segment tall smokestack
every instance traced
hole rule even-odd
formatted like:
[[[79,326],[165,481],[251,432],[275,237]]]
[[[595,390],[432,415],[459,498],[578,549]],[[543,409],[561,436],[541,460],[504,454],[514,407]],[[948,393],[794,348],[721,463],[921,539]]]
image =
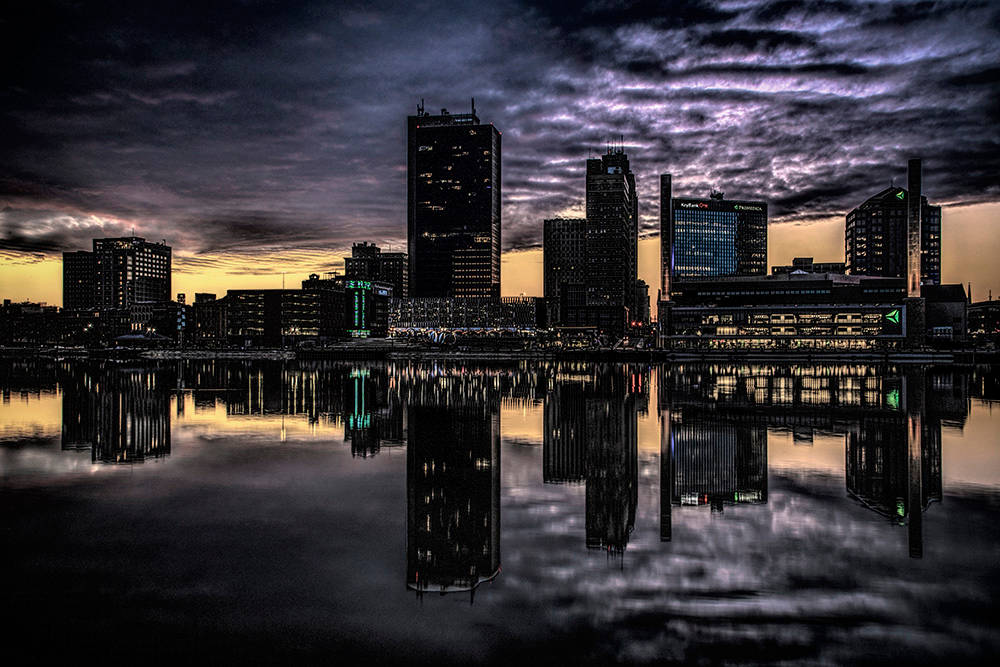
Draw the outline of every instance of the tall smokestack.
[[[921,233],[922,167],[920,158],[911,158],[908,162],[907,247],[907,297],[920,297],[921,255]]]
[[[671,174],[661,174],[660,179],[660,239],[661,251],[660,266],[661,274],[660,299],[669,301],[671,287],[670,282],[672,266],[673,248],[673,226],[671,205],[672,201],[672,179]]]

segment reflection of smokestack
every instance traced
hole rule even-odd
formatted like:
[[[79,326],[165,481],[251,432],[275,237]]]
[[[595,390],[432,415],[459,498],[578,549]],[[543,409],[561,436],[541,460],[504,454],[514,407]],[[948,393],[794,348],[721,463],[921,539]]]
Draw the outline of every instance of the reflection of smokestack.
[[[907,231],[907,297],[920,297],[921,255],[921,226],[922,172],[921,161],[918,157],[908,160],[908,180]]]
[[[907,423],[907,438],[908,456],[907,461],[909,554],[911,558],[922,558],[922,516],[923,504],[922,499],[923,473],[922,469],[923,433],[923,421],[925,401],[923,372],[918,369],[906,374],[903,379],[904,397],[906,403]]]
[[[672,540],[672,510],[673,480],[672,451],[670,425],[671,415],[669,410],[661,410],[660,484],[660,542],[668,542]]]
[[[660,291],[662,300],[669,300],[671,286],[670,282],[672,265],[673,250],[672,245],[673,241],[672,198],[672,179],[671,174],[661,174],[660,179],[660,233],[661,255],[660,267],[661,271],[661,280]]]

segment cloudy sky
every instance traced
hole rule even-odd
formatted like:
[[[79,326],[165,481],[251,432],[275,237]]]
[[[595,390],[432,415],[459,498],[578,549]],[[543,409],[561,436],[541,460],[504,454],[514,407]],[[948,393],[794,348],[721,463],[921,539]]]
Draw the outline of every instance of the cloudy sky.
[[[733,197],[764,197],[771,203],[771,261],[787,261],[793,253],[843,259],[843,214],[894,179],[903,183],[906,157],[923,156],[926,194],[945,207],[945,278],[1000,287],[1000,277],[987,254],[996,256],[1000,206],[1000,6],[990,2],[777,1],[773,2],[517,2],[245,2],[160,3],[38,2],[0,10],[3,79],[0,107],[0,292],[59,302],[59,253],[88,247],[92,237],[131,233],[168,242],[175,250],[175,289],[246,287],[257,277],[335,268],[352,241],[366,239],[401,247],[405,242],[405,118],[422,98],[429,109],[466,110],[473,95],[480,117],[503,131],[503,236],[507,262],[528,267],[528,283],[504,276],[504,293],[540,293],[541,221],[547,216],[582,213],[584,160],[621,135],[638,177],[643,230],[653,233],[658,215],[657,173],[671,171],[679,195],[704,195],[713,186]],[[965,258],[966,273],[949,272],[948,251],[967,247],[984,254]],[[647,268],[655,276],[653,237],[643,245]]]

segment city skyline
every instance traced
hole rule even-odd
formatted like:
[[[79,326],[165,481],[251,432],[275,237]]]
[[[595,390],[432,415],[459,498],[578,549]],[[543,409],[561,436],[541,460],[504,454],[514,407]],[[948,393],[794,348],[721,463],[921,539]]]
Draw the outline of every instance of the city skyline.
[[[996,10],[987,4],[814,3],[798,9],[777,1],[752,9],[740,3],[679,3],[665,19],[651,5],[615,12],[595,6],[572,12],[505,2],[468,12],[449,7],[204,9],[201,16],[142,8],[122,10],[43,8],[36,19],[13,17],[3,25],[8,58],[27,63],[5,89],[1,111],[8,127],[0,183],[0,290],[6,297],[58,302],[61,251],[86,248],[91,238],[137,234],[175,247],[175,293],[278,286],[284,271],[294,282],[311,272],[339,268],[353,241],[370,240],[399,251],[405,244],[405,115],[419,99],[460,112],[474,95],[483,114],[505,132],[502,294],[541,294],[542,219],[582,213],[584,160],[620,138],[634,166],[640,203],[640,278],[657,287],[658,173],[672,173],[677,196],[705,196],[715,186],[731,197],[768,200],[771,214],[768,267],[805,254],[824,262],[842,259],[844,215],[893,181],[904,184],[906,157],[924,156],[926,196],[943,207],[942,282],[972,282],[975,300],[1000,287],[1000,270],[990,263],[1000,213],[996,113]]]

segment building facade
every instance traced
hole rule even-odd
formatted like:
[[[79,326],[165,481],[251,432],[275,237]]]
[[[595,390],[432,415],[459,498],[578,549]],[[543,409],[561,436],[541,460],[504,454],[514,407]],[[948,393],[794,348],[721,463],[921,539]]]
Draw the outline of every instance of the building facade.
[[[578,294],[586,282],[586,219],[575,219],[557,218],[544,220],[543,257],[543,293],[546,301],[550,323],[554,325],[563,325],[566,302],[571,292],[570,285],[575,286]],[[584,302],[572,305],[583,306]]]
[[[474,107],[469,114],[450,114],[444,108],[438,116],[425,112],[421,103],[416,116],[408,116],[407,149],[408,156],[407,221],[409,260],[409,293],[416,297],[500,297],[501,214],[501,134],[493,125],[481,124]]]
[[[610,148],[604,156],[586,160],[586,259],[585,268],[586,298],[590,321],[582,324],[595,324],[612,331],[621,331],[627,319],[628,312],[634,309],[635,285],[637,270],[638,208],[635,177],[630,168],[628,157],[621,148]]]
[[[666,239],[666,247],[661,249],[661,261],[669,261],[669,266],[661,269],[667,289],[673,291],[673,282],[692,279],[752,276],[762,276],[767,274],[767,203],[762,201],[725,200],[722,192],[714,192],[708,199],[688,198],[672,198],[668,213],[670,220],[663,231],[664,222],[661,218],[661,243]],[[669,187],[669,180],[661,179],[661,187]],[[669,292],[661,297],[667,299]]]
[[[845,253],[847,272],[856,275],[903,277],[907,275],[908,250],[907,245],[908,193],[906,189],[893,186],[880,191],[846,215],[845,231]],[[921,197],[920,218],[920,280],[923,285],[939,285],[941,280],[941,207],[928,205],[926,197]]]
[[[127,308],[139,302],[163,302],[171,300],[171,247],[163,243],[150,243],[139,237],[93,239],[95,294],[95,305],[99,308]]]
[[[383,252],[377,245],[364,242],[359,244],[355,243],[352,248],[352,256],[345,259],[345,279],[375,281],[388,285],[392,288],[394,297],[404,297],[408,295],[409,280],[408,257],[406,253],[397,252],[391,253]]]
[[[397,331],[411,329],[495,329],[533,330],[547,326],[545,300],[537,297],[505,297],[498,300],[489,298],[409,298],[392,300],[389,320],[390,328]]]
[[[831,273],[842,274],[846,273],[846,264],[843,262],[814,262],[812,257],[794,257],[791,265],[780,265],[772,266],[771,271],[771,275],[776,275],[789,274],[794,272],[817,273]]]
[[[87,251],[63,252],[63,308],[67,310],[82,310],[93,309],[96,304],[96,293],[94,253]]]
[[[897,349],[903,345],[907,332],[905,279],[822,274],[787,274],[778,276],[675,282],[668,326],[664,330],[666,344],[675,349],[828,349],[860,350]]]

